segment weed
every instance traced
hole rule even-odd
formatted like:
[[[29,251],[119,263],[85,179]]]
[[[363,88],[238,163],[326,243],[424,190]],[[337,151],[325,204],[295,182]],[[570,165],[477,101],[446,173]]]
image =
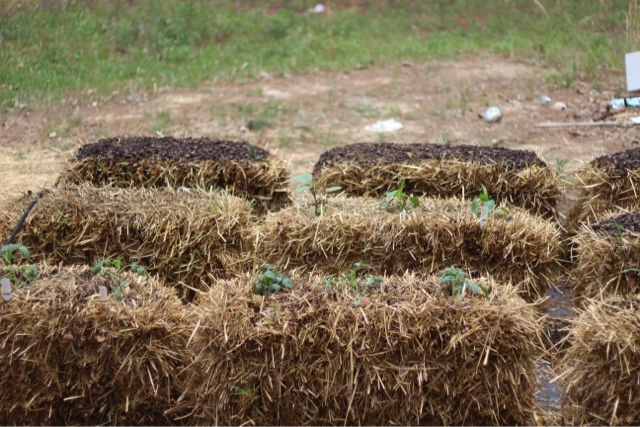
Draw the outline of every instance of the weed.
[[[486,213],[487,217],[495,208],[496,203],[488,194],[486,187],[482,184],[482,193],[474,198],[472,202],[471,211],[476,217],[482,217],[482,208],[485,208]]]
[[[408,208],[417,208],[420,204],[419,198],[414,196],[409,196],[404,192],[405,184],[405,180],[402,179],[398,188],[398,189],[385,193],[385,200],[381,202],[380,207],[387,210],[397,210],[405,214]]]
[[[318,197],[320,187],[324,184],[323,180],[314,182],[312,173],[302,173],[291,178],[292,181],[302,184],[302,186],[295,189],[295,194],[301,194],[308,191],[313,196],[314,211],[316,216],[320,216],[324,210],[324,201]],[[340,186],[332,186],[334,187],[325,188],[323,192],[328,193],[339,191],[343,188]]]
[[[556,169],[561,173],[563,173],[565,169],[567,162],[568,164],[568,159],[557,158],[555,159]]]
[[[440,285],[447,289],[451,289],[451,296],[456,300],[460,300],[468,288],[474,295],[478,295],[481,291],[486,296],[488,296],[488,291],[486,288],[479,284],[469,281],[465,272],[458,268],[452,267],[442,270],[440,281]]]
[[[36,267],[30,264],[28,265],[17,267],[13,266],[20,256],[21,258],[30,259],[30,252],[26,246],[19,244],[11,244],[0,247],[0,258],[2,259],[4,267],[0,269],[0,275],[5,275],[15,283],[21,283],[32,282],[37,278],[38,274]]]
[[[254,293],[259,295],[279,293],[284,288],[292,289],[292,281],[287,277],[276,270],[276,268],[269,264],[263,264],[259,269],[258,279],[253,285]]]
[[[343,275],[339,277],[329,277],[324,282],[325,289],[337,285],[347,285],[351,287],[355,294],[354,306],[358,307],[363,303],[363,299],[369,297],[369,291],[383,282],[383,277],[371,274],[371,266],[365,263],[358,262]]]
[[[117,284],[113,294],[118,301],[122,301],[124,288],[132,281],[123,277],[123,273],[129,268],[131,272],[140,276],[148,275],[146,267],[139,265],[136,261],[128,265],[123,265],[123,257],[118,257],[114,259],[109,258],[97,260],[92,268],[91,273],[94,276],[101,274],[107,275],[116,281]]]

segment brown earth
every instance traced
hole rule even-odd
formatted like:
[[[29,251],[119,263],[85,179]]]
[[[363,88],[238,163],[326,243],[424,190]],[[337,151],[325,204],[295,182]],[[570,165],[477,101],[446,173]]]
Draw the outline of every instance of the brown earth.
[[[628,213],[626,214],[621,214],[607,219],[597,224],[591,226],[594,231],[599,232],[604,232],[614,236],[619,236],[625,232],[640,233],[640,213]]]
[[[594,113],[623,83],[623,77],[594,82],[575,81],[570,89],[547,83],[554,70],[479,53],[475,58],[452,61],[407,62],[382,65],[346,72],[312,72],[302,75],[276,77],[263,72],[260,78],[242,82],[212,81],[188,89],[158,88],[147,92],[136,89],[135,82],[123,83],[122,91],[100,98],[93,89],[70,95],[61,103],[45,108],[33,108],[24,105],[3,115],[0,131],[0,199],[28,190],[37,191],[53,184],[69,159],[81,145],[112,137],[168,135],[178,137],[205,137],[224,140],[243,140],[271,151],[290,162],[292,174],[310,171],[326,149],[356,142],[391,141],[405,143],[449,143],[533,150],[552,167],[558,159],[568,159],[569,165],[605,154],[633,148],[640,138],[634,127],[604,127],[536,128],[538,122],[592,121]],[[394,117],[405,126],[400,131],[380,135],[364,130],[365,126]],[[502,109],[503,118],[500,123],[488,124],[477,116],[491,106]],[[560,111],[534,101],[543,95],[567,104],[568,110]]]
[[[640,170],[640,149],[636,148],[601,156],[593,160],[594,166],[602,168],[605,168],[610,166],[616,168],[616,176],[621,177],[626,176],[628,170]]]
[[[87,158],[96,158],[114,160],[126,159],[141,160],[145,159],[162,160],[166,159],[192,161],[196,162],[210,160],[224,161],[231,160],[263,161],[267,159],[268,152],[258,147],[253,146],[242,141],[227,141],[204,138],[142,137],[132,137],[128,138],[110,138],[82,146],[78,151],[76,158],[80,160]]]

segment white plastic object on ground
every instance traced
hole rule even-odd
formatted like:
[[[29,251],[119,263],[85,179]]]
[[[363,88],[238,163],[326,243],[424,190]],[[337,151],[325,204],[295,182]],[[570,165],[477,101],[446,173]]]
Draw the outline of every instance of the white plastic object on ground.
[[[499,122],[502,118],[502,114],[500,109],[496,106],[488,108],[482,116],[485,122],[491,123],[495,123]]]
[[[388,119],[390,120],[380,121],[375,123],[364,127],[364,130],[379,133],[390,132],[394,132],[403,128],[402,124],[394,119]]]
[[[563,102],[557,102],[552,105],[552,107],[553,109],[559,111],[565,110],[567,107],[567,105]]]
[[[315,14],[319,14],[325,12],[326,10],[325,6],[322,4],[317,4],[309,11]]]

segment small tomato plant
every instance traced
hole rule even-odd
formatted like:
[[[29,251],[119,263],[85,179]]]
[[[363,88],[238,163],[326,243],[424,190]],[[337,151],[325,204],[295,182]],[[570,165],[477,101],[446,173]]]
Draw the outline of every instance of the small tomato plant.
[[[478,218],[481,214],[481,207],[487,207],[487,214],[491,214],[491,213],[495,208],[496,204],[494,200],[490,197],[486,188],[483,184],[482,187],[482,193],[475,197],[472,202],[471,211]]]
[[[440,283],[441,286],[451,289],[451,296],[456,300],[460,300],[468,288],[473,294],[478,295],[481,291],[486,297],[489,294],[487,289],[482,285],[469,281],[465,272],[458,268],[450,267],[443,270],[441,274]]]
[[[370,290],[383,282],[383,277],[371,274],[371,266],[365,263],[356,262],[353,267],[340,277],[330,277],[325,280],[324,284],[326,288],[337,284],[350,286],[354,291],[355,295],[354,306],[359,307],[362,302],[362,298],[368,298]]]
[[[283,288],[292,289],[292,282],[290,278],[278,272],[276,268],[269,264],[263,264],[259,269],[258,279],[253,285],[254,293],[260,295],[269,294],[273,294],[281,291]]]
[[[318,216],[322,214],[324,201],[319,198],[319,192],[321,187],[324,183],[322,180],[314,182],[312,173],[303,173],[290,178],[293,181],[303,185],[295,189],[295,194],[300,194],[308,192],[312,195],[313,199],[315,216]],[[324,193],[329,193],[338,191],[343,188],[340,186],[331,186],[333,187],[324,188]]]
[[[9,279],[15,283],[22,282],[32,282],[37,278],[38,274],[36,267],[30,264],[28,265],[16,267],[12,265],[21,257],[25,259],[30,259],[30,252],[26,246],[19,244],[10,244],[0,247],[0,258],[4,267],[0,269],[0,275],[6,275]]]
[[[397,209],[399,211],[406,212],[407,208],[417,208],[420,204],[419,198],[414,196],[409,196],[404,192],[405,184],[406,184],[404,179],[402,179],[397,189],[386,193],[385,195],[385,199],[380,205],[381,208],[389,210]]]
[[[116,281],[116,287],[113,293],[114,297],[119,301],[122,301],[124,288],[132,281],[123,277],[123,273],[128,269],[133,273],[142,276],[147,276],[147,268],[138,264],[136,261],[128,265],[123,265],[123,257],[118,257],[114,259],[109,258],[96,260],[90,273],[94,276],[101,274],[109,276]]]

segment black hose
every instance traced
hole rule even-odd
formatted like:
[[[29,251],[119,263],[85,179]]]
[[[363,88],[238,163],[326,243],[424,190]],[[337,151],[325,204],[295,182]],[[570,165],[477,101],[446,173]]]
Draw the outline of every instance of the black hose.
[[[37,193],[36,197],[32,200],[23,213],[16,226],[10,236],[5,245],[10,245],[22,226],[27,217],[35,205],[44,194],[50,190],[45,189]],[[60,181],[59,177],[54,184],[52,188],[55,189]]]

